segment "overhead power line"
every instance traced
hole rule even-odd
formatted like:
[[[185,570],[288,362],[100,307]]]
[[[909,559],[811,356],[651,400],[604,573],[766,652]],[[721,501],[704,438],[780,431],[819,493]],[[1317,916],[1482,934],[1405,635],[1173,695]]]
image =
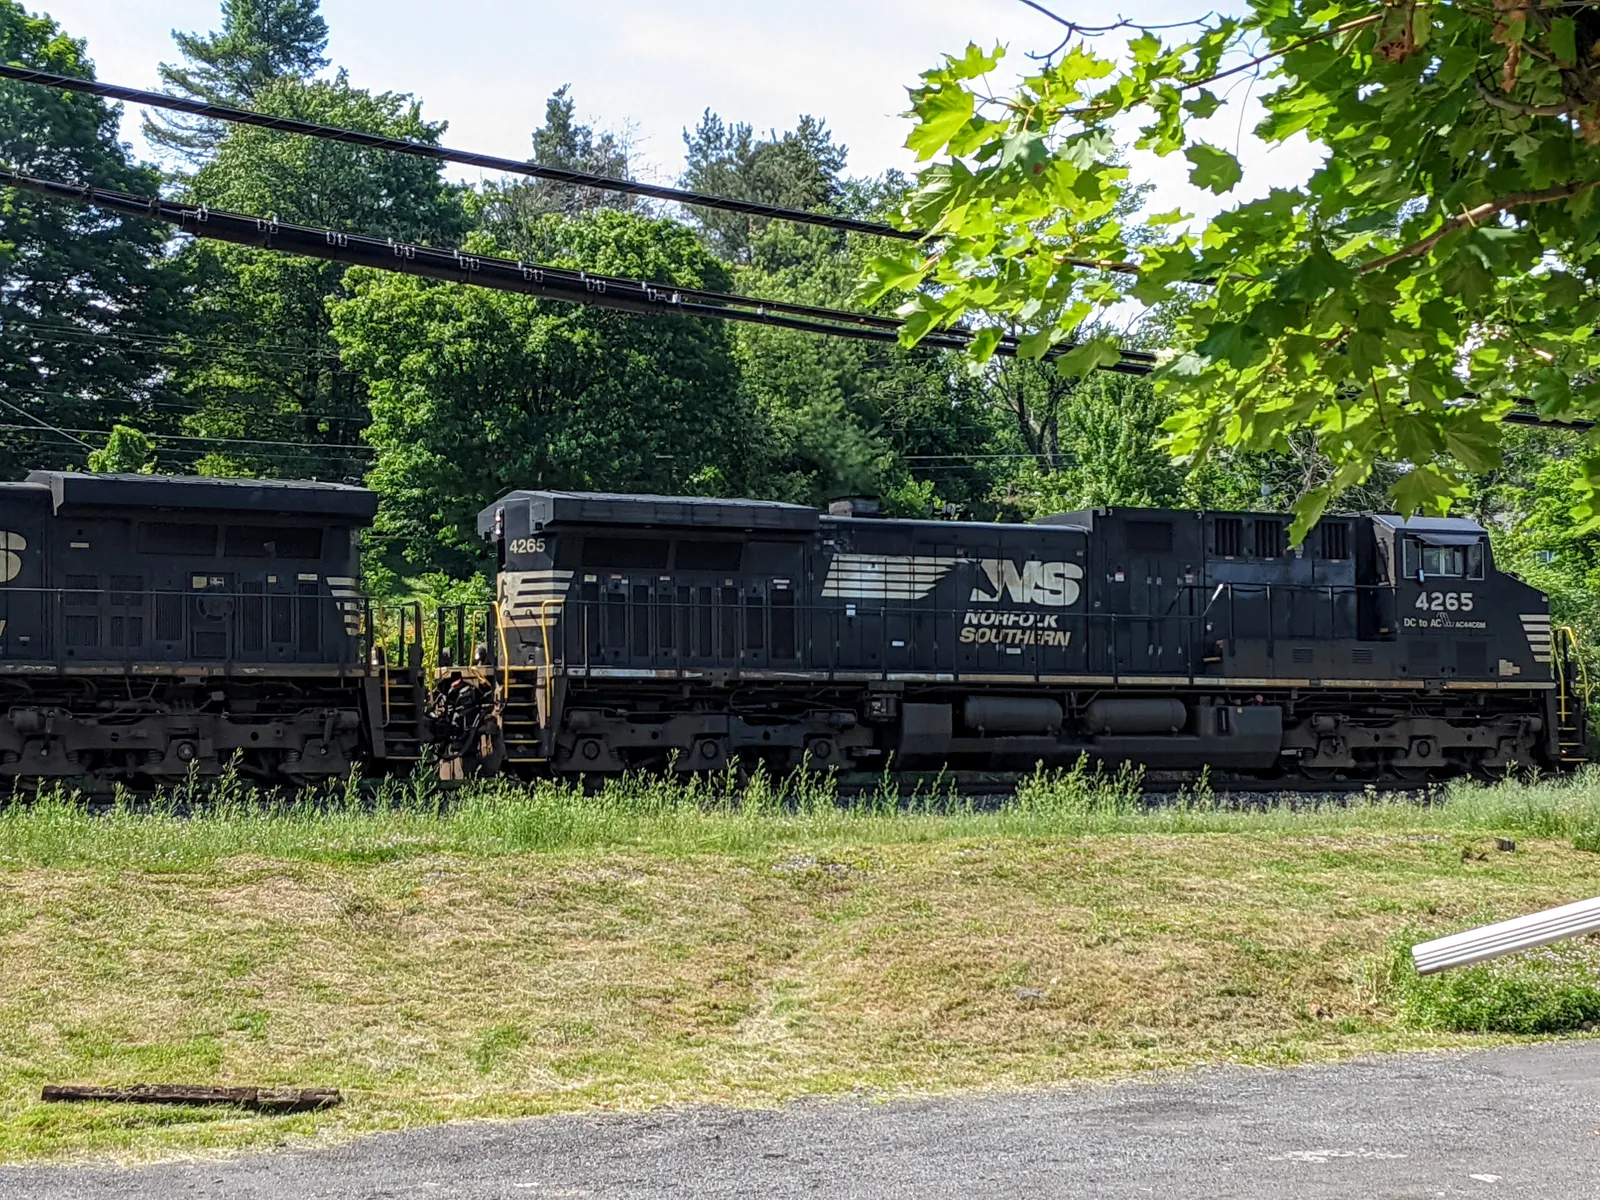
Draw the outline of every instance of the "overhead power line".
[[[880,343],[897,343],[902,324],[889,318],[576,271],[280,222],[275,219],[217,211],[165,199],[33,177],[0,168],[0,184],[173,225],[193,236],[400,273],[646,315],[712,318]],[[1143,376],[1153,372],[1157,359],[1153,353],[1123,349],[1116,361],[1097,368],[1116,374]],[[1593,427],[1593,421],[1551,421],[1530,410],[1505,414],[1504,423],[1585,431]],[[974,331],[959,328],[923,336],[919,345],[962,351],[972,346]],[[1019,339],[1006,335],[995,348],[996,357],[1018,357]],[[1061,344],[1046,355],[1056,358],[1074,348]]]
[[[165,199],[33,177],[0,168],[0,184],[143,218],[166,222],[194,236],[401,273],[642,314],[705,317],[881,343],[897,343],[903,324],[891,318],[565,269],[281,222],[271,218],[231,213]],[[1100,368],[1114,373],[1145,375],[1155,368],[1156,355],[1142,351],[1122,350],[1117,361]],[[966,350],[977,336],[969,329],[956,329],[924,335],[919,344],[940,349]],[[1003,357],[1016,357],[1020,340],[1010,335],[1001,338],[994,353]],[[1063,344],[1051,352],[1056,357],[1074,348]]]
[[[0,78],[191,114],[229,123],[236,123],[447,162],[539,178],[570,185],[639,196],[795,223],[906,241],[921,241],[931,236],[928,231],[738,199],[717,196],[439,146],[188,99],[158,92],[71,77],[9,64],[0,64]],[[1143,268],[1136,263],[1061,255],[1058,261],[1064,266],[1129,275],[1138,275]]]
[[[0,78],[194,115],[208,119],[331,140],[362,147],[549,180],[553,182],[828,228],[903,240],[921,240],[922,231],[900,229],[886,224],[707,194],[439,146],[179,97],[164,93],[77,78],[10,64],[0,64]]]
[[[16,405],[12,404],[0,397],[0,406],[19,414],[33,424],[22,428],[37,429],[41,428],[46,431],[56,434],[86,450],[90,450],[94,448],[71,432],[57,427],[39,418]]]

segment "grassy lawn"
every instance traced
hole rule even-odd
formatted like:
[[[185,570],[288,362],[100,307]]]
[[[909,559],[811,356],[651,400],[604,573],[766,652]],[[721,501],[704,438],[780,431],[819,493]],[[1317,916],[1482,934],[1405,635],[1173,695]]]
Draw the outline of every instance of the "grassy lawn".
[[[1479,1044],[1507,1034],[1462,1033],[1452,992],[1423,992],[1396,967],[1400,942],[1600,893],[1600,857],[1572,845],[1600,828],[1600,781],[1462,790],[1428,808],[1370,798],[1346,808],[1239,812],[1205,794],[1147,813],[1127,786],[1070,775],[1034,780],[999,812],[887,795],[843,806],[822,787],[783,797],[759,786],[739,805],[722,788],[634,782],[590,798],[552,787],[481,787],[443,802],[428,783],[389,787],[374,804],[337,791],[267,806],[229,784],[185,818],[161,810],[90,815],[66,796],[0,810],[0,1161],[96,1156],[133,1159],[333,1137],[451,1119],[694,1103],[771,1104],[796,1096],[864,1091],[873,1095],[1045,1084],[1222,1061],[1275,1065],[1401,1048]],[[347,1103],[325,1114],[267,1118],[228,1111],[39,1103],[44,1082],[338,1085]],[[1496,851],[1494,834],[1515,837],[1515,853]],[[1519,979],[1513,966],[1483,979]]]

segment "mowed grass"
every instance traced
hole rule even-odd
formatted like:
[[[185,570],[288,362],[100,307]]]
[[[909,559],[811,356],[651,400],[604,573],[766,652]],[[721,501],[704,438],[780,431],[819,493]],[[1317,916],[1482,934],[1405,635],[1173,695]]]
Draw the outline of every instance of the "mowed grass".
[[[482,785],[446,797],[428,780],[265,801],[235,783],[97,815],[60,793],[0,810],[0,1162],[96,1156],[135,1159],[321,1139],[445,1120],[699,1103],[770,1104],[800,1096],[863,1092],[875,1096],[1049,1084],[1221,1061],[1277,1065],[1390,1049],[1479,1044],[1520,1030],[1470,1015],[1483,1001],[1405,977],[1404,942],[1600,893],[1600,857],[1572,845],[1600,831],[1600,780],[1460,789],[1425,805],[1368,795],[1346,805],[1239,808],[1203,790],[1149,811],[1133,779],[1098,779],[1080,771],[1036,777],[994,812],[931,793],[839,799],[828,784],[625,781],[592,796],[556,786]],[[42,1104],[44,1082],[337,1085],[347,1102],[324,1114],[277,1117],[185,1108]],[[1515,853],[1495,850],[1495,836],[1516,838]]]

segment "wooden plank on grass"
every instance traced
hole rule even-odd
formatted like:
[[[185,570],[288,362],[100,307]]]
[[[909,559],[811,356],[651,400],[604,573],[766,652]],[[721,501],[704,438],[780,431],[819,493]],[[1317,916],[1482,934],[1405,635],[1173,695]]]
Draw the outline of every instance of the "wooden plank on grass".
[[[82,1085],[46,1085],[42,1091],[42,1100],[63,1102],[86,1101],[196,1105],[228,1105],[275,1113],[311,1111],[337,1105],[342,1101],[339,1089],[319,1088],[220,1087],[159,1084],[139,1084],[119,1087],[105,1087]]]

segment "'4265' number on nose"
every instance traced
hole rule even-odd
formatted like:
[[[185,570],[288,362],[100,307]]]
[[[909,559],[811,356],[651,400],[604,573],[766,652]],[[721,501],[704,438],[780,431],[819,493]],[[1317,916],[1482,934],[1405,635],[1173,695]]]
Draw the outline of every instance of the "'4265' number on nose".
[[[1471,612],[1474,607],[1474,597],[1472,593],[1458,592],[1424,591],[1419,596],[1414,607],[1419,610],[1428,611],[1454,611]]]

